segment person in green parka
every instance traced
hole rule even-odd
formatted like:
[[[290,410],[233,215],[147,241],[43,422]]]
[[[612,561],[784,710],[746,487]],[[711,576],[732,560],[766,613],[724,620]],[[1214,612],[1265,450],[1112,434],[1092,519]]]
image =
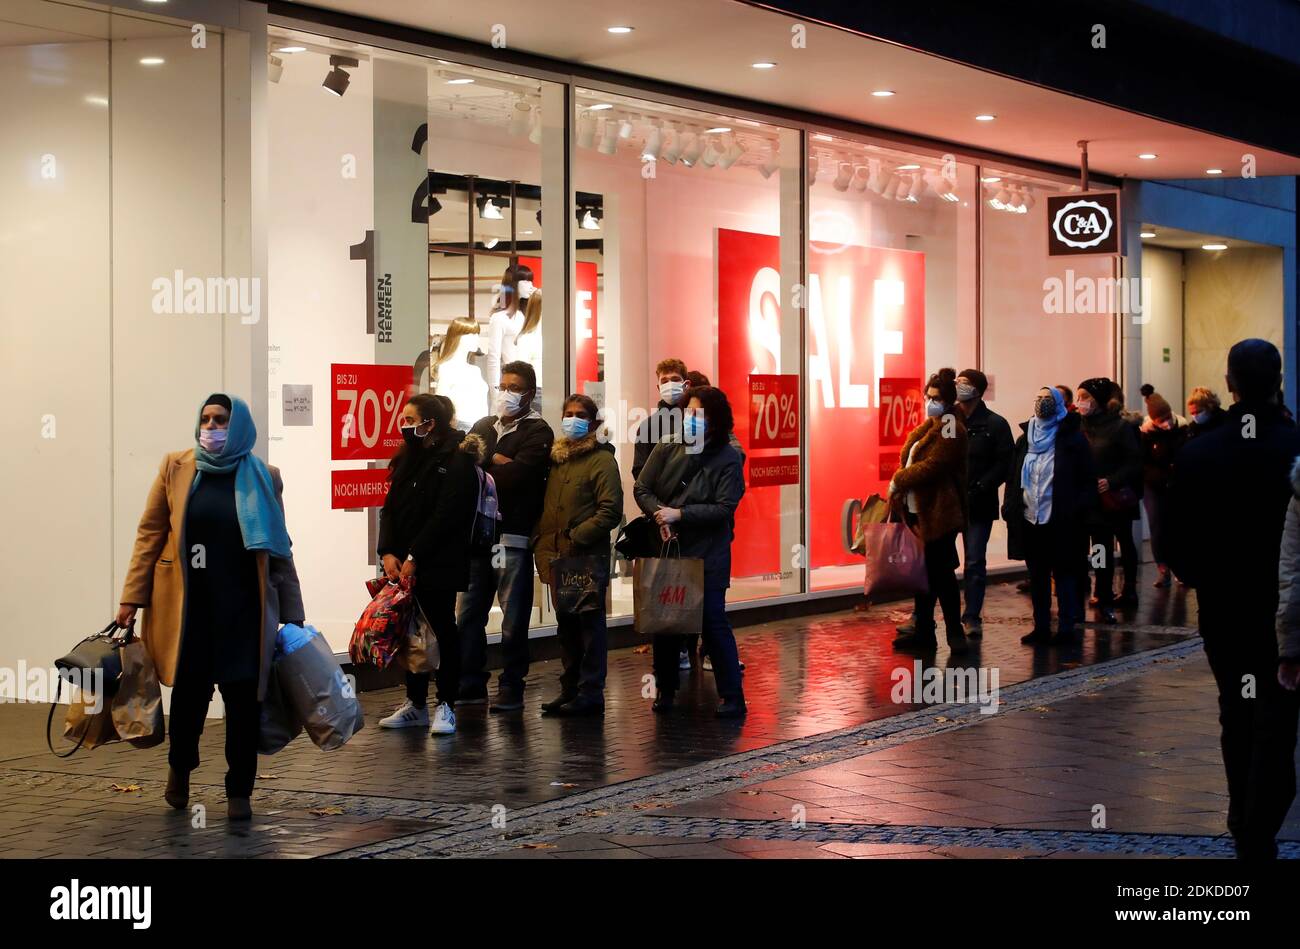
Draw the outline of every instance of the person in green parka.
[[[603,692],[607,665],[607,636],[604,589],[608,582],[611,531],[619,526],[623,511],[623,490],[613,447],[601,429],[594,400],[583,394],[572,394],[564,401],[561,435],[554,443],[542,514],[533,534],[533,548],[538,574],[554,591],[553,562],[559,558],[590,557],[600,584],[598,608],[571,613],[557,608],[558,636],[562,652],[561,692],[555,699],[542,705],[543,715],[575,716],[604,714]]]

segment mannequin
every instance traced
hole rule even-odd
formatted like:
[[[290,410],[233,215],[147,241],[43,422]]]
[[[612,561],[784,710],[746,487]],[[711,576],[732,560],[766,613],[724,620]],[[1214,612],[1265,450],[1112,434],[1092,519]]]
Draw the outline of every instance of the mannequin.
[[[533,292],[533,272],[525,265],[517,264],[507,268],[503,276],[499,290],[494,302],[494,311],[489,319],[485,350],[485,371],[488,385],[493,388],[499,383],[501,366],[519,357],[516,352],[517,338],[525,322],[525,303]]]
[[[543,377],[542,366],[542,335],[540,326],[542,313],[542,290],[533,290],[526,303],[523,322],[515,340],[515,358],[530,363],[536,372],[540,391],[541,381]]]
[[[479,348],[480,340],[480,326],[475,320],[459,318],[451,322],[434,367],[436,378],[433,392],[450,398],[455,405],[460,426],[466,427],[489,413],[488,386],[480,369],[468,363],[468,356]]]

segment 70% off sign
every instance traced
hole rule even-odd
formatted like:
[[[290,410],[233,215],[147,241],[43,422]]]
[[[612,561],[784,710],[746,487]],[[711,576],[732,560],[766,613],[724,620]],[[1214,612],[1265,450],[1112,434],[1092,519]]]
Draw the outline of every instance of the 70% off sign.
[[[349,364],[332,364],[331,369],[332,403],[331,458],[335,460],[388,459],[395,453],[403,441],[399,426],[402,409],[408,397],[413,378],[411,366],[396,366]]]
[[[750,375],[750,450],[799,447],[799,416],[798,401],[799,379],[796,374],[784,375]]]

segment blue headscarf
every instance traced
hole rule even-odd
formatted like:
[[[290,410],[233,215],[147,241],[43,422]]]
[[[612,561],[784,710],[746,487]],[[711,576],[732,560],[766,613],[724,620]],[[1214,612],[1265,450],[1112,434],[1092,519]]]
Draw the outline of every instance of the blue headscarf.
[[[1067,413],[1062,393],[1054,387],[1043,387],[1049,390],[1054,400],[1055,411],[1051,417],[1043,419],[1036,414],[1030,418],[1027,437],[1028,451],[1021,473],[1021,487],[1028,488],[1035,479],[1036,470],[1045,459],[1043,455],[1054,449],[1056,435],[1060,422],[1066,417]],[[1050,485],[1048,491],[1050,497]]]
[[[195,454],[197,471],[192,490],[197,488],[204,472],[219,473],[235,472],[234,489],[237,515],[246,550],[263,550],[282,558],[289,558],[291,544],[270,473],[266,463],[251,453],[257,438],[256,428],[247,404],[237,397],[228,397],[230,404],[230,420],[225,447],[220,454],[209,453],[199,444],[197,426]],[[214,394],[205,404],[223,404],[219,394]]]

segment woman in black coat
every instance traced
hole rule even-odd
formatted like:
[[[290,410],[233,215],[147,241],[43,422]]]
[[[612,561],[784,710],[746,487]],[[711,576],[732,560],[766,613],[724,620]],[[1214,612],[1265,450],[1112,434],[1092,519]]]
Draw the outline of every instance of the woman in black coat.
[[[460,681],[460,640],[455,617],[456,593],[467,589],[469,582],[469,541],[480,489],[476,465],[482,461],[482,441],[453,429],[454,405],[445,397],[419,393],[402,408],[401,428],[405,443],[390,463],[389,490],[381,513],[377,553],[381,556],[384,574],[391,580],[414,577],[416,599],[434,631],[440,655],[436,679],[438,699],[430,728],[432,734],[451,734],[456,728],[454,709]],[[379,723],[382,728],[400,728],[431,724],[426,704],[430,674],[406,673],[407,700]]]
[[[1061,391],[1045,386],[1036,394],[1033,418],[1021,424],[1022,433],[1015,446],[1002,512],[1008,526],[1008,556],[1027,561],[1035,626],[1021,641],[1027,644],[1070,641],[1075,635],[1083,614],[1077,586],[1080,575],[1086,575],[1087,519],[1097,500],[1091,450],[1081,431],[1080,415],[1067,411]],[[1051,591],[1055,579],[1058,604],[1058,631],[1055,638],[1051,633]]]
[[[1092,600],[1105,623],[1117,622],[1113,606],[1136,606],[1137,550],[1133,535],[1133,522],[1138,519],[1142,487],[1142,451],[1137,429],[1124,414],[1118,386],[1108,378],[1098,377],[1081,382],[1075,397],[1076,410],[1082,418],[1083,432],[1091,448],[1100,504],[1094,509],[1089,526],[1092,547],[1102,549],[1100,565],[1095,565],[1096,579],[1095,594]],[[1115,541],[1119,544],[1125,586],[1117,600],[1113,590]]]

